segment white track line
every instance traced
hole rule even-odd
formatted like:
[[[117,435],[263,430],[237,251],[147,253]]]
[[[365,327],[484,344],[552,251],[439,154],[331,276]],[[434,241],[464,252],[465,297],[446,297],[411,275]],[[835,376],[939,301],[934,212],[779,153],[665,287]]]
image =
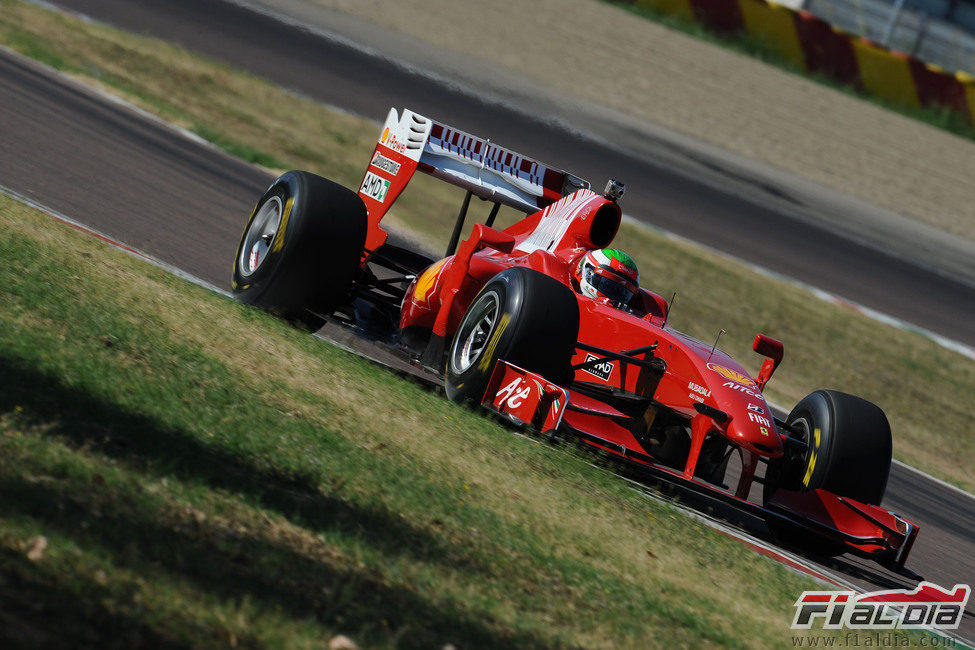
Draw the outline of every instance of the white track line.
[[[975,499],[975,494],[970,493],[961,488],[936,477],[896,459],[891,459],[893,463],[922,477],[941,486],[969,499]]]
[[[138,249],[129,246],[104,233],[83,224],[53,209],[22,195],[6,186],[0,185],[0,193],[42,212],[62,223],[85,234],[102,241],[121,251],[147,262],[169,273],[203,288],[226,297],[232,297],[229,292],[148,254]]]

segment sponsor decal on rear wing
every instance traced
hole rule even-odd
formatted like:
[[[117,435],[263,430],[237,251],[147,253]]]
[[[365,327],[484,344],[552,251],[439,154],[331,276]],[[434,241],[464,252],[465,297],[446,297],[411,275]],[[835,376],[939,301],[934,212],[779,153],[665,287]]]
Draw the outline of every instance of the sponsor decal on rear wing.
[[[498,202],[529,213],[537,211],[579,189],[588,188],[589,183],[566,172],[548,167],[537,161],[449,126],[434,122],[420,161],[420,169],[434,176],[468,189],[481,198]]]
[[[365,203],[369,214],[370,233],[367,239],[367,248],[375,248],[368,243],[380,243],[378,224],[418,169],[423,172],[468,190],[483,199],[499,203],[531,214],[577,190],[589,187],[589,183],[564,171],[556,169],[478,137],[404,109],[401,115],[391,108],[359,189],[359,194]]]

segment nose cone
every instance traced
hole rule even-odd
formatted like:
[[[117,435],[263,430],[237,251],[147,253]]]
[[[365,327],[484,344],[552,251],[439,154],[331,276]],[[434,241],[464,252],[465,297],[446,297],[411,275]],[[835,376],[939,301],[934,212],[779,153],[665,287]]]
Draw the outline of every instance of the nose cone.
[[[770,419],[747,412],[738,414],[729,425],[727,434],[729,439],[747,450],[764,457],[777,458],[783,455],[783,444],[774,424]]]

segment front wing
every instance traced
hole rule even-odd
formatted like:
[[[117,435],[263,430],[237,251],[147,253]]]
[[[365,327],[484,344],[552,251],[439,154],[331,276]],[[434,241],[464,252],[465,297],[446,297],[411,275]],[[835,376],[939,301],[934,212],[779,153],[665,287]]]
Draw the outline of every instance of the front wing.
[[[652,456],[622,446],[599,437],[598,432],[580,431],[563,422],[563,416],[570,402],[570,392],[536,374],[500,360],[496,365],[482,400],[484,407],[519,425],[528,426],[541,433],[566,435],[616,456],[649,476],[722,501],[762,518],[788,524],[832,542],[841,544],[850,553],[871,559],[896,572],[916,578],[921,578],[904,567],[919,530],[917,525],[885,509],[820,490],[803,493],[778,489],[764,506],[740,497],[695,477],[691,477],[655,462]]]

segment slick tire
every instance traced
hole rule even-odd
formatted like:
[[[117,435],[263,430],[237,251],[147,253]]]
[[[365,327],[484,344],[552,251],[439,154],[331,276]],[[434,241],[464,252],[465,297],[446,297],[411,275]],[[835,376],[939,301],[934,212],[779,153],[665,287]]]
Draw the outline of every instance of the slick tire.
[[[872,505],[879,505],[885,492],[891,461],[892,446],[890,425],[883,411],[877,406],[859,397],[832,390],[818,390],[807,396],[794,407],[787,419],[787,423],[807,443],[808,447],[800,462],[795,464],[786,483],[782,487],[804,491],[822,489]]]
[[[237,299],[273,313],[300,327],[315,331],[323,325],[326,317],[346,300],[358,271],[367,229],[366,207],[356,193],[329,180],[304,171],[289,171],[278,178],[259,200],[246,225],[235,255],[232,288]]]
[[[502,359],[527,370],[540,374],[549,380],[564,385],[571,380],[570,364],[579,330],[579,311],[577,299],[570,289],[551,277],[530,269],[516,267],[501,272],[486,284],[471,303],[451,342],[446,365],[445,387],[448,398],[456,402],[480,402],[497,360]]]
[[[880,505],[884,495],[891,465],[892,443],[889,423],[883,411],[877,406],[859,397],[832,390],[817,390],[801,400],[788,415],[787,423],[809,447],[801,457],[769,465],[763,492],[766,504],[777,489],[800,491],[821,489],[868,504]],[[775,518],[769,518],[768,525],[779,539],[793,546],[821,555],[837,555],[845,550],[843,545],[805,532]]]

